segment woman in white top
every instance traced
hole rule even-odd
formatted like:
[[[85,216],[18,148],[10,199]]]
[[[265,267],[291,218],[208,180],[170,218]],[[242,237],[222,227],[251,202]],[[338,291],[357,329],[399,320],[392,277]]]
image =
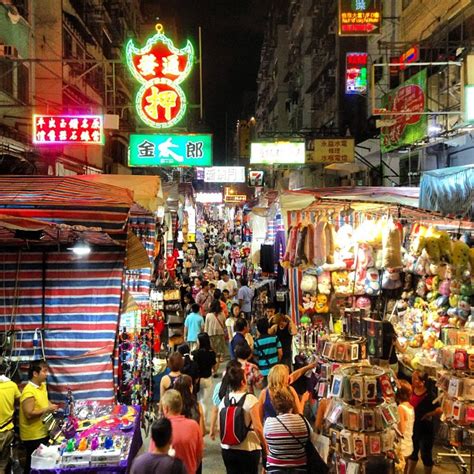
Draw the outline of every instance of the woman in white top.
[[[412,394],[412,387],[406,380],[400,380],[400,385],[397,394],[398,409],[400,421],[399,422],[399,429],[403,436],[401,443],[401,450],[406,460],[413,452],[413,443],[412,439],[415,416],[414,408],[409,401]],[[407,473],[408,461],[405,466],[405,473]]]
[[[247,392],[247,383],[244,371],[241,367],[230,367],[226,373],[230,391],[227,396],[222,399],[219,405],[219,414],[225,407],[226,399],[234,399],[238,403],[242,397],[246,397],[243,405],[245,424],[250,427],[246,437],[240,444],[232,445],[221,444],[222,456],[226,469],[226,474],[258,474],[259,470],[260,452],[264,450],[264,458],[266,451],[266,443],[263,434],[263,430],[259,415],[257,398],[253,395]]]

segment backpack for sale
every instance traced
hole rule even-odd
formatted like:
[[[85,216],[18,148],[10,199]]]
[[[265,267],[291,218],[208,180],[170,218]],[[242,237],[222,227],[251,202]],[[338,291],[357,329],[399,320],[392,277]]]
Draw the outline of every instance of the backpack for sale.
[[[247,394],[246,392],[237,403],[234,397],[229,398],[229,394],[226,394],[224,401],[224,407],[220,411],[220,438],[222,443],[231,446],[240,444],[244,441],[250,428],[245,423],[244,411],[243,407]]]

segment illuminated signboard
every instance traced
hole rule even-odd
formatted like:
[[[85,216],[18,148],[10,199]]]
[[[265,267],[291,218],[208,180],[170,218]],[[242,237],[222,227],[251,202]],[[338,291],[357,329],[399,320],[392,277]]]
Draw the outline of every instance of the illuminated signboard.
[[[354,138],[324,138],[322,139],[315,139],[308,143],[308,149],[306,157],[306,164],[312,164],[321,163],[325,164],[336,163],[346,163],[354,161],[355,149],[355,142]]]
[[[196,202],[204,204],[219,204],[223,203],[223,197],[222,193],[213,193],[199,192],[197,193],[196,194]]]
[[[248,173],[248,185],[251,186],[263,186],[264,178],[264,171],[250,170]]]
[[[265,164],[269,165],[276,164],[304,164],[305,160],[305,145],[304,141],[280,141],[276,142],[255,142],[251,143],[251,151],[250,164]]]
[[[135,78],[141,85],[136,97],[135,104],[138,115],[145,124],[153,128],[162,129],[173,127],[184,117],[187,104],[186,96],[179,84],[184,81],[191,71],[194,59],[194,49],[189,40],[183,49],[176,49],[173,43],[163,32],[163,26],[159,24],[156,27],[157,33],[147,41],[144,47],[140,49],[135,47],[131,39],[126,46],[126,57],[128,67]]]
[[[362,36],[380,34],[382,22],[382,9],[381,0],[339,0],[339,35],[344,36]]]
[[[49,144],[87,144],[104,145],[103,116],[97,115],[33,115],[33,143],[38,145]]]
[[[246,194],[237,194],[235,190],[233,188],[229,187],[225,187],[224,190],[224,202],[230,204],[237,204],[242,203],[247,201],[247,197]]]
[[[151,167],[160,166],[212,166],[212,134],[132,134],[130,137],[129,160],[129,166]]]
[[[418,46],[413,46],[400,56],[399,61],[399,63],[404,63],[404,65],[400,66],[400,70],[402,70],[406,69],[405,63],[406,64],[410,64],[418,61],[420,56],[420,51]]]
[[[347,95],[355,95],[353,94],[366,95],[368,83],[367,80],[367,69],[368,53],[356,53],[352,52],[346,54],[346,85],[345,90]]]
[[[241,166],[215,166],[213,167],[205,168],[204,173],[204,181],[212,183],[245,183],[245,167]]]

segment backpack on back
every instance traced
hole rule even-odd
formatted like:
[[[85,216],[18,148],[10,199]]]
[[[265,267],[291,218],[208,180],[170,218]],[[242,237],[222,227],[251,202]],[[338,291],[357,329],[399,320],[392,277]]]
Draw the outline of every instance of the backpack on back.
[[[224,407],[220,411],[220,438],[222,443],[231,446],[238,445],[244,441],[250,429],[250,424],[248,427],[245,423],[245,412],[243,407],[247,394],[246,392],[237,403],[234,397],[229,398],[229,394],[226,394],[224,400]]]

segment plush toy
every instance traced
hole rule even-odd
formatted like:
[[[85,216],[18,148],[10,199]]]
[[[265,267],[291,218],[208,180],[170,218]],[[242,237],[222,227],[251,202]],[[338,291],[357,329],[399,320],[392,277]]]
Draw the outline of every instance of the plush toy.
[[[374,259],[373,250],[371,246],[366,244],[359,244],[357,251],[357,270],[364,269],[371,267],[375,264]]]
[[[311,326],[312,324],[311,318],[307,315],[305,313],[300,319],[300,324],[304,326]]]
[[[415,273],[421,276],[430,274],[430,266],[428,254],[427,255],[426,249],[424,249],[421,254],[418,258],[416,263],[415,266]]]
[[[308,293],[307,293],[303,296],[302,301],[303,299],[303,304],[299,305],[299,309],[300,313],[305,314],[310,314],[314,313],[315,307],[315,301],[314,301],[312,296]]]
[[[425,238],[425,248],[430,260],[435,263],[439,263],[441,254],[439,246],[438,235],[434,228],[430,227],[427,232]]]
[[[452,261],[456,269],[457,275],[461,275],[468,267],[470,252],[469,246],[465,243],[459,240],[454,240],[456,241],[452,241]]]
[[[331,274],[328,272],[323,272],[322,274],[318,276],[317,281],[318,279],[318,292],[322,294],[329,295],[331,291]]]
[[[418,282],[417,284],[416,291],[417,296],[421,298],[425,298],[427,291],[426,279],[425,278],[421,278]]]
[[[374,267],[368,269],[366,273],[365,286],[365,294],[372,296],[378,296],[381,291],[381,287],[379,279],[379,274],[378,270]]]
[[[420,256],[422,252],[425,247],[425,235],[428,229],[424,226],[417,223],[414,227],[411,237],[410,252],[411,253],[416,256]]]
[[[356,303],[356,307],[365,311],[368,313],[371,309],[371,302],[370,298],[363,296],[361,296],[357,298]]]
[[[374,256],[375,262],[375,266],[378,270],[382,270],[384,268],[383,263],[383,250],[380,248],[375,251],[375,258]]]
[[[386,227],[383,237],[383,263],[385,268],[402,268],[401,243],[401,234],[399,229],[392,222]]]
[[[332,285],[336,294],[345,295],[350,294],[350,285],[347,271],[333,271],[331,277],[332,281]]]
[[[442,280],[439,286],[439,288],[438,290],[441,295],[449,297],[450,293],[450,284],[451,284],[450,280],[446,279],[444,280]]]
[[[318,294],[316,298],[316,303],[315,307],[316,313],[320,314],[323,313],[327,313],[329,312],[329,308],[328,299],[327,295],[322,294]]]
[[[440,254],[441,259],[446,262],[450,263],[452,259],[451,240],[449,234],[445,231],[438,231],[438,243]]]
[[[310,292],[312,293],[317,291],[318,283],[316,276],[307,274],[304,274],[301,281],[300,287],[303,292]]]
[[[394,269],[387,268],[383,273],[382,282],[382,288],[388,290],[392,290],[396,289],[401,288],[402,284],[399,272]]]
[[[349,293],[357,295],[361,295],[365,294],[365,278],[366,270],[358,272],[353,271],[348,274],[349,286]]]

